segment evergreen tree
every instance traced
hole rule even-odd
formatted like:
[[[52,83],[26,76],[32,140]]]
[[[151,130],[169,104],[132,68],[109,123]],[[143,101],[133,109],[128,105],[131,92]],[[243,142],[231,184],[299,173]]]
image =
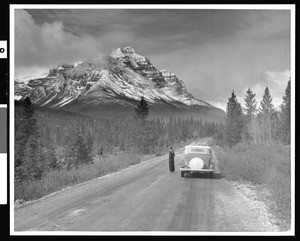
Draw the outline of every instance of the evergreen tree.
[[[23,173],[25,173],[24,166],[23,168],[24,156],[24,152],[26,144],[28,139],[24,129],[25,127],[24,123],[22,121],[22,112],[16,112],[15,117],[15,180],[20,181],[24,180]]]
[[[279,116],[280,118],[280,127],[281,139],[284,143],[289,144],[290,144],[291,136],[291,80],[289,80],[287,84],[287,86],[285,90],[285,94],[283,97],[283,102],[281,105],[281,112]]]
[[[132,131],[132,138],[135,149],[136,147],[136,152],[145,154],[148,153],[148,149],[149,141],[150,136],[151,128],[148,122],[147,123],[147,118],[149,114],[149,109],[148,104],[144,97],[141,97],[141,99],[136,108],[135,106],[135,113],[134,117],[136,121]]]
[[[255,98],[256,94],[253,93],[249,87],[246,93],[245,102],[245,121],[244,126],[245,124],[244,132],[244,136],[247,141],[251,141],[252,139],[250,130],[250,126],[253,119],[254,118],[257,111],[257,103]]]
[[[259,110],[261,116],[264,117],[270,116],[272,115],[274,111],[274,107],[272,101],[273,98],[272,98],[268,87],[266,87],[264,91],[263,99],[262,99]]]
[[[26,180],[35,180],[40,179],[45,169],[45,156],[42,149],[34,135],[32,135],[27,142],[26,145],[23,167],[24,166],[26,170]]]
[[[158,145],[158,140],[159,136],[160,126],[154,121],[147,121],[146,124],[144,134],[144,154],[149,154],[154,152],[154,148]]]
[[[145,121],[147,118],[149,114],[149,109],[148,104],[144,97],[141,97],[141,99],[137,107],[135,107],[135,118],[137,118],[137,119]]]
[[[278,112],[275,108],[271,116],[271,135],[273,140],[280,140],[280,126],[279,111]]]
[[[231,146],[236,144],[242,140],[243,120],[243,114],[241,105],[238,101],[234,92],[235,91],[233,91],[230,98],[228,99],[226,115],[225,130],[225,138],[228,145]]]
[[[274,125],[276,124],[277,114],[275,111],[272,101],[273,98],[272,98],[268,87],[266,87],[264,93],[260,106],[259,111],[258,117],[262,126],[261,128],[263,132],[263,140],[267,142],[268,142],[274,139]]]
[[[29,97],[28,96],[24,99],[23,106],[23,113],[22,120],[26,127],[24,130],[27,136],[27,141],[31,135],[36,135],[37,138],[38,134],[37,124],[34,114],[34,110],[31,102]]]
[[[35,127],[34,111],[31,105],[31,101],[30,101],[29,97],[26,97],[22,104],[22,108],[21,111],[16,112],[15,125],[15,167],[18,168],[21,166],[24,158],[24,153],[27,141],[29,140],[31,134],[33,134]],[[29,123],[32,122],[32,125]]]
[[[188,127],[188,125],[187,121],[184,121],[181,130],[182,128],[182,132],[181,141],[185,141],[192,136],[192,132],[191,134]]]
[[[71,130],[70,131],[67,136],[66,155],[65,154],[66,163],[66,167],[69,169],[73,167],[79,168],[77,167],[81,164],[86,164],[91,163],[93,159],[92,160],[93,141],[90,135],[86,133],[83,132],[85,131],[81,128],[80,127],[79,131]]]
[[[251,122],[251,120],[255,115],[257,111],[257,103],[255,98],[256,94],[253,93],[249,87],[246,93],[246,96],[244,100],[245,100],[245,115],[247,119],[247,123],[250,122]]]
[[[78,149],[78,153],[77,162],[79,164],[88,164],[92,162],[92,152],[93,142],[92,138],[89,133],[85,133],[82,129],[77,137],[75,145],[76,145]]]
[[[198,134],[199,137],[203,137],[204,135],[204,128],[203,123],[201,118],[199,122],[198,120],[196,123],[197,127],[196,127]]]
[[[32,179],[40,178],[43,171],[43,164],[44,160],[42,154],[42,148],[39,142],[39,135],[37,123],[34,110],[31,103],[30,98],[27,96],[24,100],[22,106],[22,110],[16,116],[16,123],[15,156],[15,179],[18,181],[22,181]]]
[[[218,145],[222,146],[224,141],[224,124],[223,122],[219,122],[217,125],[217,130],[213,138],[217,141]]]
[[[57,169],[61,167],[59,167],[58,159],[57,157],[55,148],[53,143],[51,142],[52,143],[48,143],[47,148],[43,148],[45,149],[44,153],[46,162],[46,168],[45,166],[46,171],[51,170]]]
[[[161,147],[157,148],[159,141],[163,146],[165,142],[164,135],[164,126],[159,119],[157,121],[151,120],[151,121],[146,119],[149,114],[149,108],[147,102],[143,96],[138,105],[135,109],[135,114],[134,116],[136,121],[130,125],[132,125],[131,132],[131,138],[134,148],[135,152],[143,154],[147,154],[155,152],[159,152]],[[174,137],[178,133],[173,133]]]

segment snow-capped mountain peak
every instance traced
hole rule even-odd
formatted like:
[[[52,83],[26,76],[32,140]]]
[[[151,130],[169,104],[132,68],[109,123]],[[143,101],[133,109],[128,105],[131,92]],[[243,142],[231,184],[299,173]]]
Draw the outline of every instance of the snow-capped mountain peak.
[[[123,48],[120,47],[111,53],[111,57],[112,56],[116,58],[125,56],[136,57],[140,57],[140,58],[144,56],[141,56],[135,53],[135,50],[131,47],[127,46]]]
[[[130,63],[133,67],[137,68],[142,65],[147,65],[149,61],[148,62],[147,58],[136,53],[134,49],[132,47],[126,46],[128,47],[120,48],[119,48],[110,54],[110,56],[111,56],[122,61],[123,62],[130,62]]]
[[[22,85],[16,78],[15,85],[15,95],[24,98],[27,94],[31,98],[32,102],[44,106],[59,108],[77,105],[90,106],[108,105],[113,103],[124,106],[128,105],[132,106],[132,101],[137,101],[143,96],[153,105],[159,106],[162,103],[181,108],[186,108],[194,106],[198,106],[214,107],[203,101],[195,99],[187,90],[183,81],[178,78],[175,74],[167,70],[157,70],[147,58],[136,53],[132,47],[127,46],[123,48],[119,48],[114,51],[108,56],[103,56],[96,59],[89,60],[76,64],[68,64],[58,65],[56,68],[49,70],[48,74],[38,78],[27,79],[27,82],[22,82]]]

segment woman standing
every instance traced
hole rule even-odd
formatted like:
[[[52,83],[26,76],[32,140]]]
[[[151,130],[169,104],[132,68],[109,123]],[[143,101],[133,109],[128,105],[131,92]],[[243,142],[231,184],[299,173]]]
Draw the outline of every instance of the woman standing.
[[[175,170],[174,160],[175,154],[174,149],[173,151],[172,147],[170,147],[169,156],[169,166],[170,172],[174,172]]]

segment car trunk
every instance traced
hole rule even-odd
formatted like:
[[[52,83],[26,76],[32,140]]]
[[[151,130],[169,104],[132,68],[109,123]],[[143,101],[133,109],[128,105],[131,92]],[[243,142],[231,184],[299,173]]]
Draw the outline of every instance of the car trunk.
[[[187,153],[189,154],[185,154],[184,163],[185,166],[189,165],[189,163],[193,158],[197,157],[202,159],[204,163],[204,169],[209,169],[210,155],[205,154],[193,153]]]

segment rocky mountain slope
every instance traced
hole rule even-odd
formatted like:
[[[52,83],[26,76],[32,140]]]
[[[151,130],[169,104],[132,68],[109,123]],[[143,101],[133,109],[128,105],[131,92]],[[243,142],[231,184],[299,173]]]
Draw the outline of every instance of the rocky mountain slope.
[[[143,96],[148,102],[152,109],[151,113],[155,115],[176,113],[180,115],[190,113],[197,115],[204,112],[214,115],[218,118],[224,117],[224,112],[221,110],[204,101],[194,98],[187,90],[183,82],[174,74],[166,70],[159,70],[155,68],[147,58],[136,53],[132,47],[124,47],[116,50],[109,55],[85,61],[76,66],[69,64],[63,64],[54,69],[50,69],[48,73],[37,75],[32,77],[28,76],[15,78],[15,99],[22,99],[28,95],[33,103],[46,107],[62,109],[87,113],[93,113],[102,112],[102,114],[125,113],[132,109],[141,98]]]

